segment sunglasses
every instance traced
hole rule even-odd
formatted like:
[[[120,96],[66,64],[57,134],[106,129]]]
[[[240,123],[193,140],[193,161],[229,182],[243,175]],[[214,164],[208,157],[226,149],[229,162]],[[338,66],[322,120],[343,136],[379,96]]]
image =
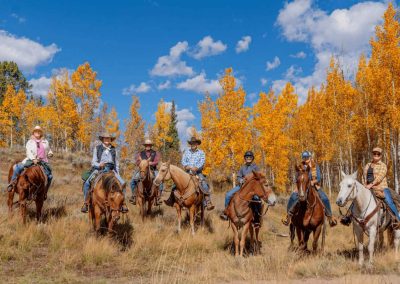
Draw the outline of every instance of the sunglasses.
[[[381,153],[377,152],[373,152],[373,155],[376,156],[381,156]]]

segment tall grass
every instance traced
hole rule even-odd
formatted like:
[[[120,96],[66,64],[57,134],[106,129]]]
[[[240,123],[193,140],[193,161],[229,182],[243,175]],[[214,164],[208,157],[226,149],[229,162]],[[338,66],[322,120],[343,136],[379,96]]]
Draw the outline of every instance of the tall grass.
[[[93,232],[86,215],[80,213],[82,198],[80,178],[80,170],[73,169],[75,156],[64,157],[60,156],[53,161],[55,180],[44,209],[44,223],[37,224],[32,213],[27,225],[22,225],[18,210],[14,208],[14,216],[7,217],[6,195],[3,189],[0,201],[0,279],[18,283],[81,282],[109,283],[120,282],[167,283],[208,283],[231,282],[284,281],[298,279],[307,279],[311,282],[330,279],[340,282],[363,283],[400,282],[399,263],[390,249],[377,253],[374,266],[371,270],[361,269],[357,264],[351,227],[338,226],[328,230],[325,253],[317,256],[301,254],[288,250],[289,238],[279,236],[287,234],[288,229],[279,222],[286,208],[282,203],[270,209],[264,219],[264,225],[261,231],[262,245],[262,254],[257,256],[248,255],[241,259],[234,258],[231,252],[232,232],[227,223],[219,220],[219,210],[207,214],[207,226],[203,229],[198,228],[195,236],[191,236],[187,223],[180,234],[176,233],[175,210],[164,206],[142,224],[137,208],[130,205],[130,212],[115,228],[115,235],[97,235]],[[18,156],[0,160],[1,174],[1,188],[5,189],[9,162]],[[222,209],[224,195],[218,193],[213,197],[218,208]],[[33,214],[35,207],[31,203],[30,208]]]

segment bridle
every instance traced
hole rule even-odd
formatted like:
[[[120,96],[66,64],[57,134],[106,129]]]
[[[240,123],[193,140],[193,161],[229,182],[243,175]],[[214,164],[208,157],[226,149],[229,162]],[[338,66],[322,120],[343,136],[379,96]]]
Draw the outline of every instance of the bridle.
[[[165,174],[162,178],[158,184],[154,178],[153,184],[157,186],[158,187],[164,182],[165,178],[166,177],[169,172],[170,174],[170,165],[168,165],[167,168],[167,170]],[[159,171],[159,173],[160,175],[161,171]]]
[[[356,188],[356,182],[354,182],[352,188],[349,193],[346,197],[342,204],[346,204],[348,202],[349,198],[352,194],[353,193],[355,188]]]
[[[262,200],[254,200],[252,199],[248,200],[242,197],[240,193],[241,193],[239,190],[238,195],[240,199],[249,203],[262,203]],[[253,180],[257,180],[254,176],[253,177],[247,180],[246,181],[241,187],[242,188],[243,188],[249,183]],[[262,188],[263,192],[263,197],[267,196],[266,197],[266,199],[268,199],[268,195],[266,194],[266,190],[265,190],[263,185],[258,179],[258,181]],[[262,198],[263,200],[265,199],[263,198]]]

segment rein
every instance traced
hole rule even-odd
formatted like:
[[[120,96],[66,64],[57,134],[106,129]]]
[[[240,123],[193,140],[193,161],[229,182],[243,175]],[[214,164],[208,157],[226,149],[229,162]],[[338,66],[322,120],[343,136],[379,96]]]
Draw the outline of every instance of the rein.
[[[252,199],[248,200],[244,198],[240,195],[240,190],[238,193],[239,199],[242,199],[240,200],[245,201],[249,203],[262,203],[262,200],[254,200]],[[248,183],[254,179],[255,179],[254,175],[251,179],[247,180],[245,184],[243,184],[241,188],[244,188]]]

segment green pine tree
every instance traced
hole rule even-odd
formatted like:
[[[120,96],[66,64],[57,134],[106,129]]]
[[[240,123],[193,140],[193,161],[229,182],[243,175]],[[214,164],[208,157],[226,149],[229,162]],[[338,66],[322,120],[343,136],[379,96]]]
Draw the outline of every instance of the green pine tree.
[[[17,64],[14,62],[4,61],[0,62],[0,104],[1,104],[8,85],[12,85],[17,93],[21,88],[26,92],[24,93],[29,93],[32,87],[19,69]]]
[[[166,142],[166,157],[171,160],[172,163],[176,164],[180,163],[181,156],[180,149],[180,142],[177,127],[177,122],[176,106],[174,101],[172,101],[172,104],[170,114],[171,117],[170,122],[168,133],[168,137],[173,138],[171,139],[173,140]]]

